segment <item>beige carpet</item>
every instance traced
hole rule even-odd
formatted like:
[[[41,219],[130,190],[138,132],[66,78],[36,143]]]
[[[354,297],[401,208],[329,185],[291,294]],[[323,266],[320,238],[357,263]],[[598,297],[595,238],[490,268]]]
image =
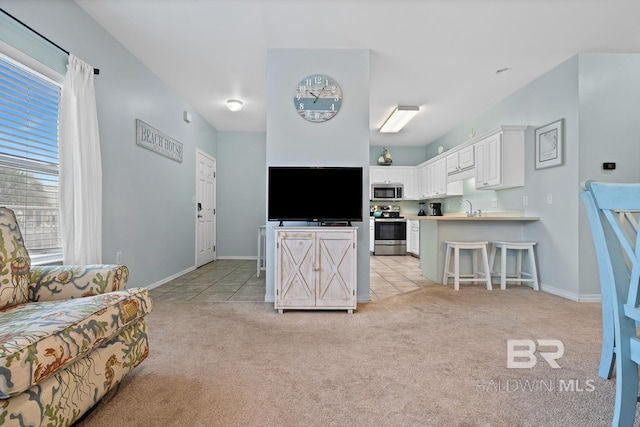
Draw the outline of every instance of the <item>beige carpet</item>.
[[[149,320],[151,347],[149,358],[122,382],[119,392],[103,402],[80,426],[508,426],[610,426],[616,382],[597,377],[600,340],[600,304],[578,303],[527,288],[488,291],[480,286],[463,286],[459,293],[437,284],[403,295],[360,306],[353,316],[342,312],[290,311],[280,315],[267,303],[237,303],[157,302]],[[560,369],[551,369],[544,361],[531,369],[507,369],[507,343],[511,339],[559,339],[565,344],[565,355],[559,359]]]

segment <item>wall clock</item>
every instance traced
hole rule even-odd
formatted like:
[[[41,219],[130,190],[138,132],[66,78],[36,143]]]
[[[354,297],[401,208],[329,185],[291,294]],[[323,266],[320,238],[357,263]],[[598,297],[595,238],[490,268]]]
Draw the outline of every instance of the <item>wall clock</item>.
[[[303,118],[311,122],[324,122],[329,120],[337,114],[341,106],[342,98],[342,92],[340,87],[334,79],[326,75],[320,74],[313,74],[301,80],[298,84],[294,92],[294,105],[299,115]]]

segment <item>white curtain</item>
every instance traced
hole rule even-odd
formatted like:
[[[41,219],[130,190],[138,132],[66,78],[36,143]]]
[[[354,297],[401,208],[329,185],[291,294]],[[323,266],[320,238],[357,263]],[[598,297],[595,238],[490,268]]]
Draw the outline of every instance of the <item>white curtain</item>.
[[[101,263],[102,257],[102,177],[99,134],[94,84],[94,69],[71,53],[61,95],[60,110],[59,185],[61,220],[61,233],[64,264],[88,265]]]

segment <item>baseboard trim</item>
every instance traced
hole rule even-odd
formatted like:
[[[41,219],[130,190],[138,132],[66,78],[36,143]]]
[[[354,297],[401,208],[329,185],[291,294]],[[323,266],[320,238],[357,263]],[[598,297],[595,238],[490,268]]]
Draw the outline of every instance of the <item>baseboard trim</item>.
[[[599,294],[587,294],[579,297],[579,302],[596,303],[601,303],[601,295]]]
[[[589,294],[581,295],[554,287],[548,285],[540,284],[540,289],[545,292],[568,299],[573,301],[580,302],[585,302],[590,303],[601,302],[601,296],[598,294]]]
[[[196,269],[196,268],[197,267],[193,266],[180,272],[154,283],[148,286],[147,289],[153,289],[162,285],[183,275],[187,273]]]
[[[220,260],[224,259],[225,260],[252,260],[257,261],[257,256],[218,256],[217,259]]]

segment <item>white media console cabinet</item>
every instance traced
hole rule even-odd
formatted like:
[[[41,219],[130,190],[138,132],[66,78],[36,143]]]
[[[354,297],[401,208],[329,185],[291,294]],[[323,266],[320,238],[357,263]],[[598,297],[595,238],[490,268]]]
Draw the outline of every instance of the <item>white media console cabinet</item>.
[[[276,256],[275,271],[275,301],[274,306],[281,314],[285,309],[344,310],[353,313],[357,304],[356,292],[357,278],[357,227],[315,227],[275,227]]]

